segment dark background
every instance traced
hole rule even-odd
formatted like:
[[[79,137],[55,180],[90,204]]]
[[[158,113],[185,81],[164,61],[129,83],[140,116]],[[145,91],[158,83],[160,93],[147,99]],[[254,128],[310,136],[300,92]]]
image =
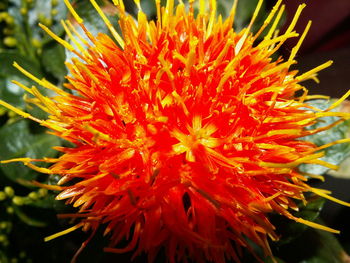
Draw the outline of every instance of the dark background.
[[[310,0],[306,1],[292,0],[284,1],[286,5],[287,17],[286,25],[288,26],[299,4],[306,2],[307,5],[299,19],[296,28],[296,32],[303,32],[308,20],[312,20],[312,26],[298,53],[297,59],[298,63],[297,67],[303,72],[329,60],[333,60],[334,64],[329,68],[322,71],[319,75],[321,81],[318,85],[312,81],[304,82],[311,94],[322,94],[334,97],[341,97],[350,87],[349,81],[350,79],[350,0]],[[290,39],[284,47],[283,55],[287,56],[295,44],[298,39]]]
[[[333,60],[334,64],[331,67],[324,70],[319,73],[320,84],[318,84],[313,81],[307,81],[303,83],[309,90],[309,94],[319,94],[328,95],[332,97],[340,97],[350,89],[350,0],[310,0],[306,1],[290,0],[286,0],[287,21],[286,26],[291,21],[298,5],[304,2],[307,4],[300,17],[296,27],[296,32],[303,32],[308,20],[312,20],[312,26],[296,58],[298,62],[297,68],[302,72],[306,71],[329,60]],[[321,215],[326,224],[341,231],[339,238],[345,246],[350,243],[350,208],[339,205],[330,201],[327,201]],[[333,196],[345,201],[350,201],[350,179],[342,179],[326,176],[326,182],[318,186],[321,188],[327,189],[333,192]],[[283,55],[287,58],[297,40],[291,40],[287,42],[282,51]],[[350,252],[350,247],[345,247],[348,253]]]

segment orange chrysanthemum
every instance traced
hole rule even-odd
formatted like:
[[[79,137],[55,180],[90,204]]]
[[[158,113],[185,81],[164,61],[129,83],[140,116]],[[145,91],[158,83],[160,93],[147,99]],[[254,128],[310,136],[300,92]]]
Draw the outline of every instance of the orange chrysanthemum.
[[[75,92],[70,93],[55,86],[44,79],[39,80],[15,63],[17,68],[40,85],[55,92],[56,96],[49,98],[40,94],[37,89],[18,84],[35,97],[29,100],[50,114],[48,120],[40,120],[2,101],[1,104],[47,127],[56,135],[74,144],[74,147],[55,147],[63,154],[57,159],[15,159],[40,172],[62,176],[58,186],[45,186],[60,191],[57,200],[65,200],[80,210],[73,217],[79,218],[80,223],[65,232],[81,227],[93,232],[103,224],[111,242],[107,251],[120,253],[133,250],[136,255],[146,251],[151,262],[160,248],[164,247],[170,262],[183,261],[189,256],[196,262],[210,261],[221,263],[228,259],[239,262],[240,247],[249,247],[247,238],[263,248],[267,256],[271,254],[267,239],[278,240],[278,232],[267,217],[269,213],[274,212],[301,223],[331,231],[333,230],[293,216],[289,209],[299,209],[294,200],[306,202],[305,193],[310,192],[346,204],[328,196],[325,192],[311,187],[307,183],[307,176],[296,168],[303,163],[321,164],[331,168],[336,167],[318,159],[324,155],[321,150],[333,144],[318,147],[299,138],[328,129],[332,126],[309,130],[304,129],[321,117],[334,116],[349,118],[349,114],[329,112],[344,100],[345,96],[323,112],[310,106],[304,101],[313,98],[299,82],[316,77],[317,72],[332,64],[327,62],[301,75],[295,70],[289,72],[289,67],[297,62],[293,59],[309,28],[310,22],[287,60],[270,58],[288,38],[297,37],[294,27],[304,5],[300,5],[291,24],[281,36],[276,29],[284,9],[279,0],[256,35],[250,32],[262,2],[258,6],[248,27],[237,33],[233,28],[236,0],[227,19],[223,21],[216,13],[216,0],[210,0],[208,12],[205,1],[199,1],[199,15],[194,15],[193,0],[187,8],[180,0],[175,9],[173,0],[168,0],[165,8],[160,6],[160,1],[156,0],[157,20],[149,22],[139,6],[137,21],[125,12],[122,1],[113,1],[118,9],[122,36],[113,27],[95,1],[90,0],[111,32],[114,40],[105,34],[92,35],[84,26],[83,21],[66,0],[67,6],[87,37],[83,37],[69,21],[62,22],[71,42],[61,39],[44,26],[45,31],[77,56],[66,64],[70,71],[65,87]],[[54,163],[48,168],[40,168],[32,163],[38,161]],[[118,243],[131,235],[129,246],[118,249]],[[266,28],[267,34],[258,44],[256,40]],[[305,92],[299,98],[294,94],[301,90]]]

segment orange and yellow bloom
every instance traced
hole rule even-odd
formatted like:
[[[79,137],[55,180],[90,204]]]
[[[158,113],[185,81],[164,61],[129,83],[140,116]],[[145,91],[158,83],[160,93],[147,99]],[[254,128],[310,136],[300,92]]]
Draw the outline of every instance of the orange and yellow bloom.
[[[126,13],[122,1],[113,1],[118,10],[121,34],[116,30],[95,1],[91,1],[110,31],[112,38],[105,34],[91,35],[69,2],[65,1],[76,22],[61,21],[70,40],[61,39],[44,26],[44,30],[77,57],[66,63],[70,72],[65,87],[73,92],[61,89],[43,79],[38,79],[15,63],[17,68],[40,85],[55,92],[56,97],[44,97],[35,87],[29,88],[17,83],[34,97],[27,100],[50,114],[48,119],[40,120],[2,101],[0,104],[50,129],[51,133],[73,143],[75,147],[56,147],[62,154],[59,158],[34,160],[27,158],[15,159],[40,172],[61,175],[59,185],[45,187],[60,191],[56,198],[78,208],[77,214],[67,215],[81,221],[65,233],[81,227],[94,233],[102,225],[111,242],[106,251],[120,253],[134,250],[135,256],[145,251],[152,262],[160,248],[164,248],[170,262],[181,262],[190,257],[196,262],[212,261],[222,263],[229,259],[238,262],[242,246],[250,249],[247,238],[263,248],[266,255],[272,255],[267,239],[278,240],[279,234],[268,218],[269,213],[278,213],[292,220],[329,231],[336,231],[294,216],[290,210],[298,210],[295,199],[307,203],[305,193],[311,192],[346,205],[348,204],[328,196],[326,191],[313,188],[307,184],[309,176],[297,170],[301,163],[319,164],[332,168],[336,167],[319,159],[325,154],[321,150],[333,144],[319,147],[301,138],[327,129],[348,118],[349,114],[330,111],[338,106],[348,94],[324,111],[309,106],[306,101],[320,96],[308,96],[306,88],[300,84],[304,79],[317,79],[317,72],[331,65],[327,62],[303,74],[288,68],[296,63],[295,56],[310,26],[300,35],[293,30],[304,5],[300,5],[292,22],[282,35],[276,28],[284,10],[280,0],[276,4],[259,31],[253,35],[251,29],[263,1],[259,2],[250,24],[240,32],[234,32],[233,25],[237,1],[234,1],[229,17],[224,20],[217,13],[215,0],[207,1],[200,0],[198,15],[194,14],[193,0],[186,6],[181,0],[175,8],[173,0],[168,0],[165,8],[156,0],[157,21],[149,21],[139,5],[137,21]],[[293,37],[300,37],[288,60],[271,58],[286,40]],[[337,116],[343,118],[331,126],[310,130],[304,129],[325,116]],[[36,160],[52,163],[49,168],[42,168],[35,165]],[[129,240],[129,246],[122,248],[117,243],[125,239]],[[86,33],[83,37],[76,29],[77,24]],[[257,44],[257,38],[265,31],[265,37]],[[303,91],[301,96],[295,96],[297,91]],[[350,141],[346,139],[335,143]]]

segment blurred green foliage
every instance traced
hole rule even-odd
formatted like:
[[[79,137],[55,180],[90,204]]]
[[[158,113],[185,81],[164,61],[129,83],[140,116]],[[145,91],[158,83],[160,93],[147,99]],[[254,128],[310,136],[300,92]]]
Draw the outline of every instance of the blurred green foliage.
[[[338,140],[342,139],[347,138],[350,130],[350,120],[348,120],[330,129],[323,131],[311,136],[304,137],[304,139],[314,142],[316,145],[320,146]],[[346,143],[334,145],[325,149],[325,156],[320,159],[332,164],[337,165],[346,158],[350,155],[350,144]],[[326,167],[314,164],[302,164],[300,168],[303,171],[313,174],[324,174],[329,170]],[[319,119],[317,123],[308,127],[309,130],[324,127],[333,123],[340,119],[337,117],[325,117]],[[321,110],[324,110],[331,106],[335,99],[331,100],[312,100],[307,103],[312,106]],[[339,107],[332,111],[339,111]]]

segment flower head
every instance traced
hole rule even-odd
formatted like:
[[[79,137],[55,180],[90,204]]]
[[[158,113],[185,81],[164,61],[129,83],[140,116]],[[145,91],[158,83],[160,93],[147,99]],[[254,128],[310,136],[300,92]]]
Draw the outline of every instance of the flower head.
[[[160,1],[156,0],[157,21],[149,21],[139,6],[137,21],[126,13],[122,1],[113,1],[118,9],[122,34],[116,31],[95,1],[91,1],[110,31],[113,38],[101,33],[95,36],[86,29],[82,20],[67,0],[65,1],[78,25],[84,30],[86,37],[82,36],[68,20],[62,23],[71,41],[62,40],[43,25],[44,30],[77,56],[67,63],[70,72],[66,88],[72,92],[58,88],[44,79],[39,80],[15,63],[17,68],[46,88],[54,91],[57,95],[50,98],[41,95],[36,88],[22,87],[35,96],[30,101],[49,113],[48,120],[39,120],[3,102],[1,104],[49,128],[52,133],[74,144],[74,147],[56,147],[62,154],[58,159],[15,159],[43,173],[62,175],[58,186],[50,187],[61,192],[56,197],[78,208],[77,214],[69,216],[79,218],[80,223],[67,231],[82,227],[93,232],[103,224],[111,242],[107,251],[120,253],[133,250],[136,255],[146,251],[151,262],[161,247],[165,249],[170,262],[185,260],[189,256],[199,263],[205,259],[220,263],[228,259],[239,262],[240,247],[249,247],[247,238],[259,245],[267,255],[271,255],[267,239],[278,240],[278,231],[269,220],[268,213],[277,213],[295,221],[327,230],[333,230],[293,216],[291,210],[298,210],[295,199],[306,203],[305,192],[312,192],[330,199],[325,192],[311,187],[307,184],[308,177],[296,168],[303,163],[321,164],[331,168],[336,167],[318,159],[324,155],[321,150],[331,145],[319,146],[299,138],[330,128],[330,126],[311,130],[304,129],[315,123],[318,118],[330,115],[348,118],[347,114],[331,112],[345,97],[338,101],[325,111],[312,108],[304,101],[313,98],[300,83],[307,79],[315,79],[318,71],[329,66],[329,61],[303,74],[288,69],[295,61],[295,56],[309,28],[309,23],[287,61],[280,57],[275,61],[271,57],[288,38],[300,36],[293,28],[304,6],[300,5],[290,26],[279,36],[276,27],[285,8],[279,0],[256,35],[250,32],[262,2],[260,1],[248,27],[237,33],[233,28],[236,0],[228,18],[224,20],[216,14],[216,1],[199,1],[199,13],[195,15],[192,0],[187,7],[182,1],[174,8],[174,0],[168,0],[165,7],[160,7]],[[54,163],[48,168],[41,168],[33,164],[36,160]],[[124,239],[130,240],[127,247],[119,248],[118,243]],[[257,39],[266,28],[267,34],[258,44]],[[300,97],[295,95],[297,91],[303,91]]]

